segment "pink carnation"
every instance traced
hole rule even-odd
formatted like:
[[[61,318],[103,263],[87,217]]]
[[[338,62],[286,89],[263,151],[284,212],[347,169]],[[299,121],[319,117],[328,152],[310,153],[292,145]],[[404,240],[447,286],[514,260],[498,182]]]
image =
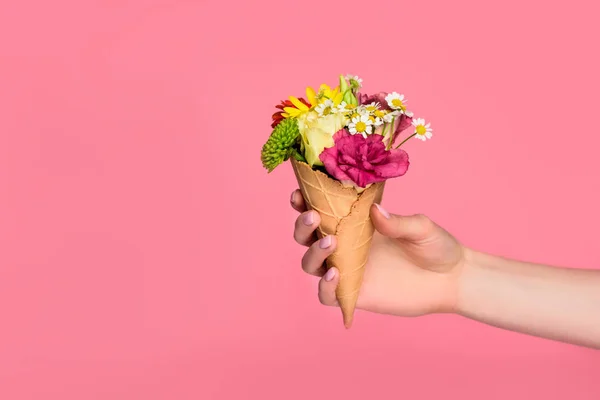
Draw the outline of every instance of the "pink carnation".
[[[350,181],[358,186],[363,188],[372,183],[384,181],[388,179],[404,175],[409,167],[408,155],[403,149],[391,150],[386,150],[382,135],[373,134],[364,138],[361,134],[353,135],[343,128],[334,135],[334,147],[325,148],[319,156],[329,174],[340,181]]]

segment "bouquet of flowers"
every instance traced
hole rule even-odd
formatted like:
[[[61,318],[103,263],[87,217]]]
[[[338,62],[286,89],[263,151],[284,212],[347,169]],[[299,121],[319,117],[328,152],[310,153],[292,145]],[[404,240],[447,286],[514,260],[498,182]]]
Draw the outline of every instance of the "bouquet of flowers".
[[[424,119],[417,118],[407,109],[404,94],[382,92],[370,95],[361,93],[362,80],[356,76],[342,75],[339,79],[339,84],[335,89],[323,83],[317,91],[310,87],[306,88],[306,99],[291,96],[276,106],[279,111],[272,115],[272,132],[261,152],[262,165],[270,172],[283,162],[290,160],[302,194],[309,209],[317,211],[322,218],[316,234],[321,238],[326,235],[337,235],[337,249],[327,260],[327,267],[336,267],[340,273],[340,281],[335,293],[342,311],[345,327],[350,328],[369,252],[374,230],[369,214],[372,203],[381,201],[386,180],[404,175],[409,168],[409,156],[401,146],[412,137],[425,141],[432,137],[432,128]]]

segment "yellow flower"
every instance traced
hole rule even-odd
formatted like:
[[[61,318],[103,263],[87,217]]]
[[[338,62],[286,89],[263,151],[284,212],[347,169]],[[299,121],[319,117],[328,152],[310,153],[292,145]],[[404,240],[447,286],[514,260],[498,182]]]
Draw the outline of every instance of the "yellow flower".
[[[289,99],[293,106],[284,107],[283,111],[285,112],[284,116],[287,117],[297,118],[301,115],[313,109],[320,104],[328,100],[332,101],[334,106],[336,107],[342,102],[342,95],[339,91],[339,87],[334,88],[333,91],[327,84],[322,84],[317,94],[312,87],[306,87],[306,97],[311,106],[309,106],[296,97],[290,95]]]
[[[307,161],[310,166],[319,165],[323,165],[319,157],[324,148],[332,147],[334,144],[333,135],[344,127],[344,116],[341,114],[329,114],[320,118],[315,111],[311,110],[298,116],[298,126],[304,150],[304,155]]]
[[[289,99],[293,105],[293,107],[284,107],[284,111],[288,116],[293,118],[297,117],[303,113],[310,110],[310,107],[305,104],[297,98],[293,96],[290,96]]]

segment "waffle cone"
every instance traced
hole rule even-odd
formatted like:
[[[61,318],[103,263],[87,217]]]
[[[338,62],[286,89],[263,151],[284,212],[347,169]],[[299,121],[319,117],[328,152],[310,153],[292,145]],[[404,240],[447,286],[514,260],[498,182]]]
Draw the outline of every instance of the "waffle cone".
[[[333,267],[337,268],[340,274],[340,280],[336,290],[336,296],[342,311],[344,324],[347,329],[351,326],[356,305],[373,236],[374,228],[370,218],[370,207],[375,202],[381,202],[385,182],[372,184],[360,194],[353,188],[344,186],[338,181],[319,171],[313,170],[308,164],[292,159],[292,166],[302,193],[308,208],[316,211],[320,214],[321,222],[316,232],[319,238],[328,235],[335,235],[337,239],[337,246],[335,252],[329,256],[326,262],[327,268]]]

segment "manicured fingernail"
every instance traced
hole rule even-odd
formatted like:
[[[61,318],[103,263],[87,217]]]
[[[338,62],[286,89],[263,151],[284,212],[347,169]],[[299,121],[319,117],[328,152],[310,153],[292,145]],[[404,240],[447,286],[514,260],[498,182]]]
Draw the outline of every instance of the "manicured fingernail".
[[[308,212],[303,215],[303,223],[308,226],[312,225],[314,221],[314,217],[313,212]]]
[[[335,268],[330,268],[326,273],[324,276],[325,281],[329,281],[333,280],[336,274],[336,272]]]
[[[330,236],[324,236],[319,242],[319,246],[321,249],[325,249],[331,246],[331,244],[332,240]]]
[[[295,192],[292,192],[290,199],[290,203],[293,204],[295,203],[295,193],[297,192],[293,191]]]
[[[381,214],[387,219],[391,218],[390,217],[390,215],[388,211],[386,210],[380,205],[376,203],[375,204]]]

